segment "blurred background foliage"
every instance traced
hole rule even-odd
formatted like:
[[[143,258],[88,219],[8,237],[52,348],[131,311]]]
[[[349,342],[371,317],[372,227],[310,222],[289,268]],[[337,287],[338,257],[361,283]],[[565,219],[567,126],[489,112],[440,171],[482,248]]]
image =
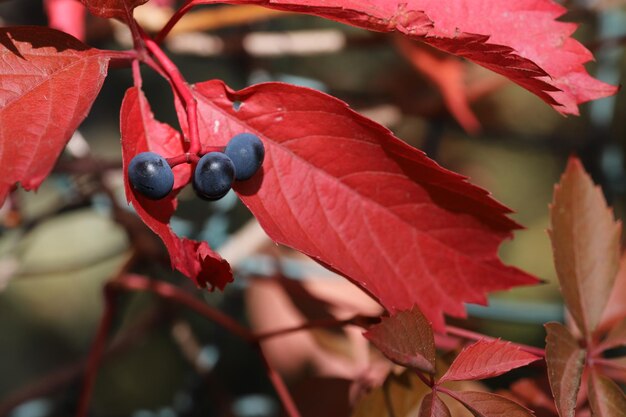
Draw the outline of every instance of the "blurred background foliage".
[[[357,110],[392,129],[402,139],[424,151],[443,166],[466,175],[516,212],[513,217],[526,227],[500,249],[503,260],[545,279],[545,285],[493,295],[491,307],[468,306],[471,318],[462,325],[509,339],[542,346],[544,321],[562,319],[563,312],[556,284],[548,235],[548,203],[569,154],[578,154],[621,218],[626,187],[624,172],[625,105],[623,94],[582,106],[582,116],[565,118],[525,90],[473,64],[442,55],[423,46],[401,45],[393,36],[370,33],[314,17],[273,13],[259,9],[217,6],[196,9],[189,19],[182,21],[165,45],[190,83],[219,77],[235,90],[257,82],[275,80],[309,86],[339,97]],[[0,213],[0,415],[35,417],[73,414],[80,385],[80,370],[102,312],[101,287],[133,256],[133,270],[192,289],[192,282],[169,270],[163,248],[133,215],[123,197],[118,112],[125,89],[132,84],[130,70],[112,70],[91,112],[61,158],[53,174],[35,194],[17,190]],[[148,295],[130,294],[119,297],[112,342],[117,346],[102,366],[93,403],[93,416],[279,416],[279,407],[256,353],[215,325],[181,308]],[[295,254],[271,244],[252,226],[245,226],[252,217],[233,194],[215,204],[201,201],[188,189],[180,193],[180,206],[171,224],[179,234],[206,240],[221,249],[236,268],[237,280],[222,294],[203,294],[206,302],[253,326],[274,328],[282,320],[262,310],[280,311],[274,303],[282,302],[286,316],[306,316],[291,296],[280,298],[281,286],[273,288],[268,277],[279,275],[314,288],[318,281],[341,293],[334,277]],[[289,350],[293,362],[280,365],[301,402],[313,395],[347,390],[346,378],[362,377],[365,364],[354,357],[355,342],[347,335],[319,332],[309,339],[295,342],[317,346],[304,354]],[[583,23],[576,36],[594,50],[597,61],[589,66],[591,73],[610,83],[619,84],[626,69],[622,47],[626,17],[622,1],[603,2],[570,1],[566,20]],[[4,25],[47,24],[41,0],[7,0],[0,3],[0,17]],[[115,49],[129,48],[129,36],[121,25],[88,16],[87,43],[97,47]],[[168,84],[150,71],[144,70],[144,88],[158,119],[178,127]],[[146,28],[158,29],[170,12],[151,3],[136,10],[138,19]],[[349,415],[346,399],[327,397],[335,413],[320,412],[313,403],[303,407],[303,415]],[[326,367],[332,361],[318,352],[338,357],[336,368]],[[336,378],[322,382],[304,377],[321,375]]]

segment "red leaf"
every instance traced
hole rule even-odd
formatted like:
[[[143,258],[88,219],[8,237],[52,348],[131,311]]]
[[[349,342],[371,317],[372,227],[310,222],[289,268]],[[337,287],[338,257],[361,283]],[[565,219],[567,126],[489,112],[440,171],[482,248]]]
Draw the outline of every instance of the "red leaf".
[[[460,402],[477,417],[534,417],[533,413],[529,410],[521,405],[511,400],[499,395],[485,392],[463,391],[447,391],[448,394]]]
[[[539,359],[540,358],[522,350],[515,345],[509,342],[497,340],[490,341],[480,340],[463,349],[455,359],[447,371],[440,379],[439,384],[445,381],[476,380],[498,376],[511,370],[526,365]]]
[[[48,16],[48,25],[53,28],[60,30],[72,35],[81,41],[85,41],[85,6],[77,0],[44,0],[45,9]]]
[[[589,399],[594,417],[624,417],[626,414],[626,397],[623,391],[615,382],[593,370],[591,373],[589,395]]]
[[[96,16],[104,18],[116,18],[126,21],[128,16],[132,16],[132,11],[134,8],[147,2],[149,0],[80,0],[88,9],[90,13]]]
[[[435,364],[436,358],[433,331],[431,326],[423,315],[416,307],[409,311],[404,311],[390,317],[383,317],[381,323],[370,327],[364,336],[372,342],[390,360],[403,366],[415,368],[432,374],[436,373]]]
[[[547,332],[546,345],[546,360],[548,368],[548,374],[550,385],[555,401],[560,417],[573,417],[584,365],[585,351],[581,349],[577,341],[567,328],[558,323],[547,323],[545,326]]]
[[[50,172],[68,140],[87,114],[101,87],[108,70],[108,57],[98,50],[90,48],[69,35],[49,28],[24,26],[0,29],[0,153],[0,204],[10,190],[18,181],[27,191],[37,188]]]
[[[396,31],[458,56],[464,57],[505,76],[538,96],[563,114],[579,114],[577,104],[614,94],[617,88],[590,77],[583,65],[593,59],[591,52],[571,37],[577,26],[555,20],[567,12],[564,7],[551,0],[520,0],[514,1],[480,0],[466,1],[410,0],[232,0],[219,3],[254,4],[277,9],[317,15],[366,29],[384,32]],[[194,4],[215,3],[219,0],[194,0]]]
[[[443,401],[439,397],[436,392],[431,392],[425,396],[421,403],[418,417],[452,417],[449,409]]]
[[[201,287],[217,287],[221,289],[233,279],[230,267],[217,253],[213,252],[206,242],[199,242],[176,236],[168,224],[176,208],[176,200],[173,193],[165,199],[156,201],[150,200],[134,192],[125,174],[124,179],[127,199],[133,206],[145,224],[162,239],[168,250],[173,267],[194,280]],[[123,169],[125,173],[131,159],[140,152],[149,151],[158,153],[166,158],[181,155],[184,151],[179,133],[169,126],[155,120],[143,92],[135,87],[127,90],[121,109],[121,126],[123,161]],[[190,180],[191,167],[187,163],[174,167],[175,189],[182,187]]]
[[[465,315],[464,302],[486,303],[485,292],[535,283],[536,279],[517,269],[503,265],[497,257],[497,248],[518,226],[505,215],[510,211],[489,197],[487,192],[466,182],[465,178],[440,167],[421,152],[395,138],[390,131],[350,110],[345,103],[317,91],[278,83],[261,84],[235,93],[218,80],[195,85],[198,101],[201,137],[212,145],[223,146],[235,133],[252,132],[260,136],[266,147],[266,156],[262,171],[251,180],[235,184],[234,188],[273,240],[298,250],[347,277],[374,296],[391,312],[411,309],[416,304],[436,328],[443,330],[443,313],[461,317]]]
[[[555,265],[565,303],[583,334],[591,334],[599,322],[612,290],[619,266],[620,248],[621,222],[614,220],[612,210],[608,208],[601,189],[595,185],[577,158],[570,158],[567,168],[554,192],[554,198],[551,207],[551,228],[549,232],[552,243]]]

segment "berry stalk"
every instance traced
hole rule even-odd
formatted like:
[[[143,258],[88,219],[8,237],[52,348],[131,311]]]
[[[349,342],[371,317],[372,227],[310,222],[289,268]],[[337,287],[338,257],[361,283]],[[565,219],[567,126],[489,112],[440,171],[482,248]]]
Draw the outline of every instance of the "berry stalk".
[[[189,138],[185,137],[184,140],[189,143],[188,153],[197,154],[201,149],[198,126],[197,103],[195,98],[188,84],[180,72],[178,68],[169,58],[154,40],[151,38],[137,25],[138,29],[141,33],[142,39],[147,49],[154,57],[170,82],[177,95],[181,100],[187,115],[187,121],[189,133]]]

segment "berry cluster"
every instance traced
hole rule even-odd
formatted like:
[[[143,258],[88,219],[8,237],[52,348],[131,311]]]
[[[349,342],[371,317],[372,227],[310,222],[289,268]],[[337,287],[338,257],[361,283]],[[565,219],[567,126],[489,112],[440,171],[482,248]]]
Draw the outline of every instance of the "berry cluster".
[[[230,189],[234,180],[241,181],[250,179],[262,165],[265,153],[264,145],[258,136],[248,133],[243,133],[235,136],[230,140],[223,152],[210,152],[205,154],[197,161],[192,180],[195,191],[202,198],[208,200],[216,200],[222,198]],[[171,192],[174,182],[174,177],[171,166],[165,158],[155,152],[143,152],[136,155],[131,161],[128,167],[128,175],[130,183],[135,190],[148,198],[155,200],[162,199]]]

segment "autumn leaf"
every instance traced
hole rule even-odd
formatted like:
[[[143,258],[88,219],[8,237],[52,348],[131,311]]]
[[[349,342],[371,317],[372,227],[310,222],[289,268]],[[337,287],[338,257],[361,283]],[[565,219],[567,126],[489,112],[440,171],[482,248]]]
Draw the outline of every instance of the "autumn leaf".
[[[550,385],[560,417],[573,417],[576,404],[576,400],[580,385],[584,364],[585,350],[580,347],[577,341],[567,328],[558,323],[547,323],[545,326],[547,332],[546,345],[546,361],[548,369],[548,376]]]
[[[440,167],[421,152],[394,137],[389,130],[355,113],[339,100],[314,90],[278,83],[262,84],[237,92],[227,89],[221,81],[210,81],[194,86],[198,103],[200,135],[205,145],[224,146],[234,134],[245,132],[257,134],[265,144],[266,154],[262,170],[251,180],[233,184],[235,190],[273,240],[301,251],[332,270],[341,273],[381,302],[391,313],[410,309],[416,304],[437,329],[443,330],[443,313],[461,317],[465,315],[464,302],[487,303],[485,293],[538,282],[535,278],[515,268],[503,265],[497,256],[497,247],[519,226],[507,217],[509,210],[492,199],[487,192],[468,183],[465,178]]]
[[[126,21],[128,16],[132,16],[132,11],[134,8],[147,2],[149,0],[80,0],[88,9],[91,14],[103,18],[117,18]]]
[[[477,417],[534,417],[533,413],[529,410],[521,405],[509,399],[499,395],[491,393],[470,391],[445,391],[452,397],[460,402]]]
[[[424,316],[416,307],[411,310],[400,312],[390,317],[383,317],[381,323],[370,327],[364,335],[388,358],[394,362],[404,366],[418,369],[433,374],[435,373],[435,346],[432,328]]]
[[[0,28],[0,204],[4,201],[11,188],[18,182],[27,190],[36,189],[50,172],[68,140],[88,113],[101,88],[107,73],[109,58],[99,50],[88,47],[69,35],[49,28],[27,26]]]
[[[517,346],[509,342],[498,340],[489,341],[485,340],[480,340],[463,349],[455,359],[447,371],[438,383],[451,380],[476,380],[494,377],[505,373],[511,370],[528,364],[539,359],[539,357],[523,351]]]
[[[587,335],[591,334],[599,322],[611,292],[619,266],[621,223],[614,220],[612,211],[608,208],[600,188],[595,186],[577,158],[570,158],[566,170],[554,192],[554,198],[551,208],[551,229],[549,233],[551,238],[555,265],[565,303],[582,332]]]
[[[389,32],[396,31],[413,39],[420,40],[449,53],[466,58],[508,78],[535,94],[563,114],[579,114],[578,104],[615,94],[617,88],[592,78],[584,68],[584,64],[592,60],[592,54],[582,45],[570,36],[578,27],[574,24],[557,21],[567,9],[551,0],[520,0],[512,2],[493,0],[474,0],[470,3],[460,0],[442,2],[437,0],[372,0],[368,1],[352,0],[193,0],[192,4],[230,3],[235,4],[256,4],[275,9],[316,15],[373,31]]]
[[[418,417],[451,417],[450,411],[444,402],[439,397],[436,392],[431,392],[425,396],[421,403]]]
[[[626,397],[621,389],[615,382],[594,370],[592,370],[590,379],[589,394],[589,399],[594,417],[626,417]]]
[[[232,273],[228,264],[204,242],[199,242],[184,238],[180,238],[173,232],[168,223],[176,208],[175,191],[162,200],[149,200],[133,190],[129,183],[127,174],[124,178],[127,199],[132,205],[146,225],[162,239],[169,252],[172,266],[195,281],[198,286],[223,289],[226,284],[232,280]],[[155,120],[143,92],[135,86],[127,90],[122,104],[120,125],[122,137],[123,171],[126,172],[131,159],[138,153],[148,151],[156,152],[166,158],[181,155],[183,151],[182,141],[179,133],[169,126]],[[180,164],[173,169],[175,177],[174,189],[179,189],[189,181],[191,169],[189,164]]]

